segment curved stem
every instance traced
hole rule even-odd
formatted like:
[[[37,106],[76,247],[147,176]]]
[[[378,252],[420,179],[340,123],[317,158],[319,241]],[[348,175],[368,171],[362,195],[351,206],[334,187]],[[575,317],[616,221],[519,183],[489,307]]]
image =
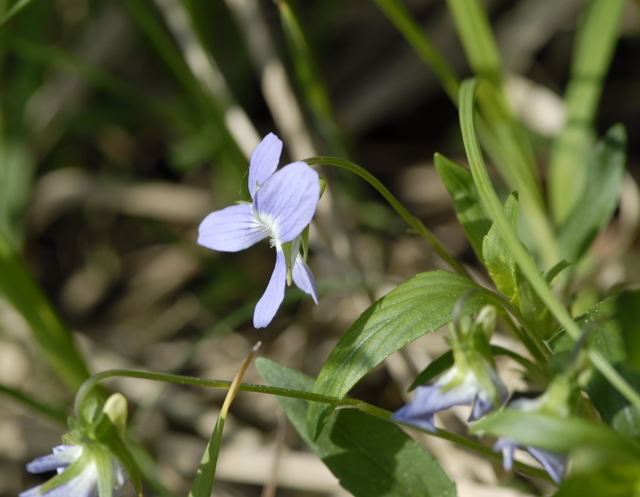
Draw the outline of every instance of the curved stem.
[[[137,370],[114,369],[101,372],[92,376],[83,383],[76,395],[74,406],[77,415],[79,415],[81,405],[91,390],[104,380],[116,377],[123,377],[211,388],[228,389],[232,386],[232,381],[209,379],[203,379],[180,375]],[[250,383],[240,383],[239,390],[286,397],[332,405],[336,408],[348,408],[357,409],[370,415],[386,421],[392,422],[392,412],[378,407],[361,400],[347,397],[340,398],[318,394],[310,392]],[[435,437],[447,440],[485,455],[495,458],[500,458],[499,454],[495,453],[488,447],[481,443],[444,430],[438,429],[435,433],[427,431],[411,425],[406,425]],[[525,464],[515,463],[518,469],[532,476],[548,478],[543,471]]]
[[[305,159],[304,161],[310,165],[326,165],[338,167],[345,169],[359,176],[366,181],[383,196],[391,206],[405,221],[411,228],[415,229],[417,233],[425,239],[443,261],[447,263],[451,268],[459,274],[468,277],[469,275],[465,268],[451,255],[439,240],[419,219],[412,215],[392,193],[374,176],[365,169],[358,165],[348,160],[336,157],[322,156]]]
[[[540,273],[534,260],[521,243],[517,235],[512,229],[505,214],[501,203],[493,187],[477,141],[474,124],[474,105],[477,80],[472,79],[463,81],[460,92],[460,122],[464,145],[468,158],[473,178],[479,193],[483,206],[494,222],[500,234],[510,250],[520,269],[542,301],[571,338],[578,340],[582,335],[581,329],[563,305],[552,292],[544,278]],[[587,349],[588,356],[595,368],[625,397],[635,406],[640,408],[640,395],[614,368],[598,350]]]

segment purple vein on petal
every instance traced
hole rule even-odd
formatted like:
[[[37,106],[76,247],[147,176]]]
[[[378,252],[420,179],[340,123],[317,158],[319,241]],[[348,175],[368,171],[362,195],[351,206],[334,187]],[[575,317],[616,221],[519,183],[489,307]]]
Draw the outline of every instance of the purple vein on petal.
[[[266,230],[255,219],[253,213],[252,206],[248,204],[238,204],[211,213],[201,222],[199,229],[198,244],[214,250],[230,252],[234,252],[248,248],[269,235]]]
[[[319,199],[320,187],[318,174],[304,162],[295,162],[284,167],[272,175],[261,187],[256,193],[254,200],[254,208],[261,213],[266,214],[277,223],[279,230],[280,243],[286,243],[297,237],[310,222],[315,212]]]
[[[262,328],[267,326],[272,320],[281,304],[284,297],[286,278],[286,263],[284,253],[280,250],[276,250],[276,261],[274,269],[267,287],[264,293],[258,302],[254,311],[253,323],[255,328]]]
[[[262,185],[269,177],[273,175],[277,167],[283,146],[282,142],[274,133],[268,133],[253,151],[250,158],[250,162],[248,178],[248,186],[251,197],[254,198],[256,190],[258,185]]]

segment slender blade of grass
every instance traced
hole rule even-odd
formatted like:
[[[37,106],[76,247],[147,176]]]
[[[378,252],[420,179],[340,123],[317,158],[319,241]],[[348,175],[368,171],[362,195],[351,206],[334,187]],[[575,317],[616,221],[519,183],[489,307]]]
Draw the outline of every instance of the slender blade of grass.
[[[594,136],[593,124],[605,77],[611,62],[621,16],[626,2],[622,0],[590,0],[587,6],[576,38],[575,57],[572,64],[570,81],[566,90],[565,97],[567,116],[564,128],[555,141],[551,157],[549,173],[549,191],[551,207],[556,223],[560,224],[566,220],[583,192],[586,182],[588,156],[590,152]]]

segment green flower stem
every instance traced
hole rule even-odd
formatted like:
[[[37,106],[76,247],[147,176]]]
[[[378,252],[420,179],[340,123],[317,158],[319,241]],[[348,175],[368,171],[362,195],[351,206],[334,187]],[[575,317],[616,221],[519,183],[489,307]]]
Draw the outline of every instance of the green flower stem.
[[[358,165],[345,159],[335,157],[322,156],[305,159],[309,165],[329,165],[343,168],[361,177],[380,193],[404,220],[410,226],[428,242],[439,256],[453,269],[459,274],[470,278],[468,272],[455,258],[450,255],[446,249],[433,233],[418,219],[411,214],[401,203],[381,182],[365,169]],[[530,330],[526,337],[524,333],[517,332],[535,359],[545,362],[549,353],[548,349],[537,335]],[[488,292],[498,305],[506,308],[510,312],[520,318],[520,313],[516,308],[496,294]],[[518,331],[518,328],[514,326],[514,330]],[[520,322],[524,322],[521,318]]]
[[[511,228],[500,201],[491,183],[476,137],[474,125],[474,100],[477,83],[475,79],[464,80],[461,86],[460,97],[460,122],[464,145],[468,158],[473,178],[480,195],[483,206],[494,222],[505,242],[509,247],[515,259],[521,270],[538,295],[559,323],[574,340],[578,340],[582,334],[580,328],[562,304],[556,297],[539,271],[534,260],[521,243],[516,234]],[[587,353],[592,363],[615,388],[636,407],[640,408],[640,395],[612,366],[601,353],[595,350],[588,349]]]
[[[486,291],[485,294],[493,303],[501,307],[506,311],[503,315],[507,324],[521,341],[532,355],[539,363],[546,364],[547,360],[550,355],[550,350],[536,332],[529,327],[518,308],[512,304],[500,294],[489,291]],[[516,317],[522,328],[516,325],[510,315],[510,314]]]
[[[425,239],[443,261],[445,261],[454,271],[463,276],[470,278],[469,274],[463,266],[452,256],[438,239],[421,221],[411,214],[402,204],[381,182],[365,169],[358,165],[345,159],[335,157],[320,156],[303,160],[310,165],[327,165],[339,167],[347,170],[359,176],[366,181],[379,192],[404,220],[412,228]]]
[[[133,378],[209,388],[228,389],[232,386],[232,381],[199,378],[179,375],[138,370],[114,369],[97,373],[86,380],[77,393],[74,406],[76,413],[80,413],[80,407],[92,389],[102,381],[110,378],[119,377]],[[286,397],[332,405],[334,408],[341,409],[349,408],[356,409],[383,420],[392,422],[390,411],[375,406],[361,400],[347,397],[340,398],[303,391],[250,383],[239,383],[238,390]],[[495,458],[500,458],[499,454],[495,453],[488,447],[481,443],[444,430],[439,429],[434,433],[418,428],[412,425],[406,425],[435,437],[447,440],[485,455]],[[548,479],[547,475],[542,470],[520,463],[515,462],[516,468],[529,475]]]

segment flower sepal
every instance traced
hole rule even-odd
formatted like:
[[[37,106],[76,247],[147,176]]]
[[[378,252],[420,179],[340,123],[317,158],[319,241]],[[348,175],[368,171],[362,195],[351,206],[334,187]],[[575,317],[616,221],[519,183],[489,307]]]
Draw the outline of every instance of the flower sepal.
[[[434,384],[417,387],[414,399],[393,414],[392,418],[396,421],[414,425],[431,432],[436,432],[434,420],[435,413],[457,405],[470,405],[472,409],[468,421],[475,421],[490,411],[497,408],[507,399],[507,388],[497,375],[487,338],[493,330],[487,330],[487,321],[472,320],[465,317],[455,320],[451,327],[451,337],[448,341],[452,348],[454,363]],[[489,326],[495,326],[495,320],[488,320]]]
[[[41,485],[21,493],[19,497],[58,497],[62,496],[85,497],[118,497],[128,475],[140,496],[142,491],[140,472],[124,440],[126,424],[126,399],[120,394],[114,394],[104,403],[97,397],[88,400],[80,407],[79,418],[69,418],[70,432],[62,436],[63,444],[53,448],[52,454],[40,457],[27,464],[27,470],[32,473],[40,473],[56,470],[56,475]]]

